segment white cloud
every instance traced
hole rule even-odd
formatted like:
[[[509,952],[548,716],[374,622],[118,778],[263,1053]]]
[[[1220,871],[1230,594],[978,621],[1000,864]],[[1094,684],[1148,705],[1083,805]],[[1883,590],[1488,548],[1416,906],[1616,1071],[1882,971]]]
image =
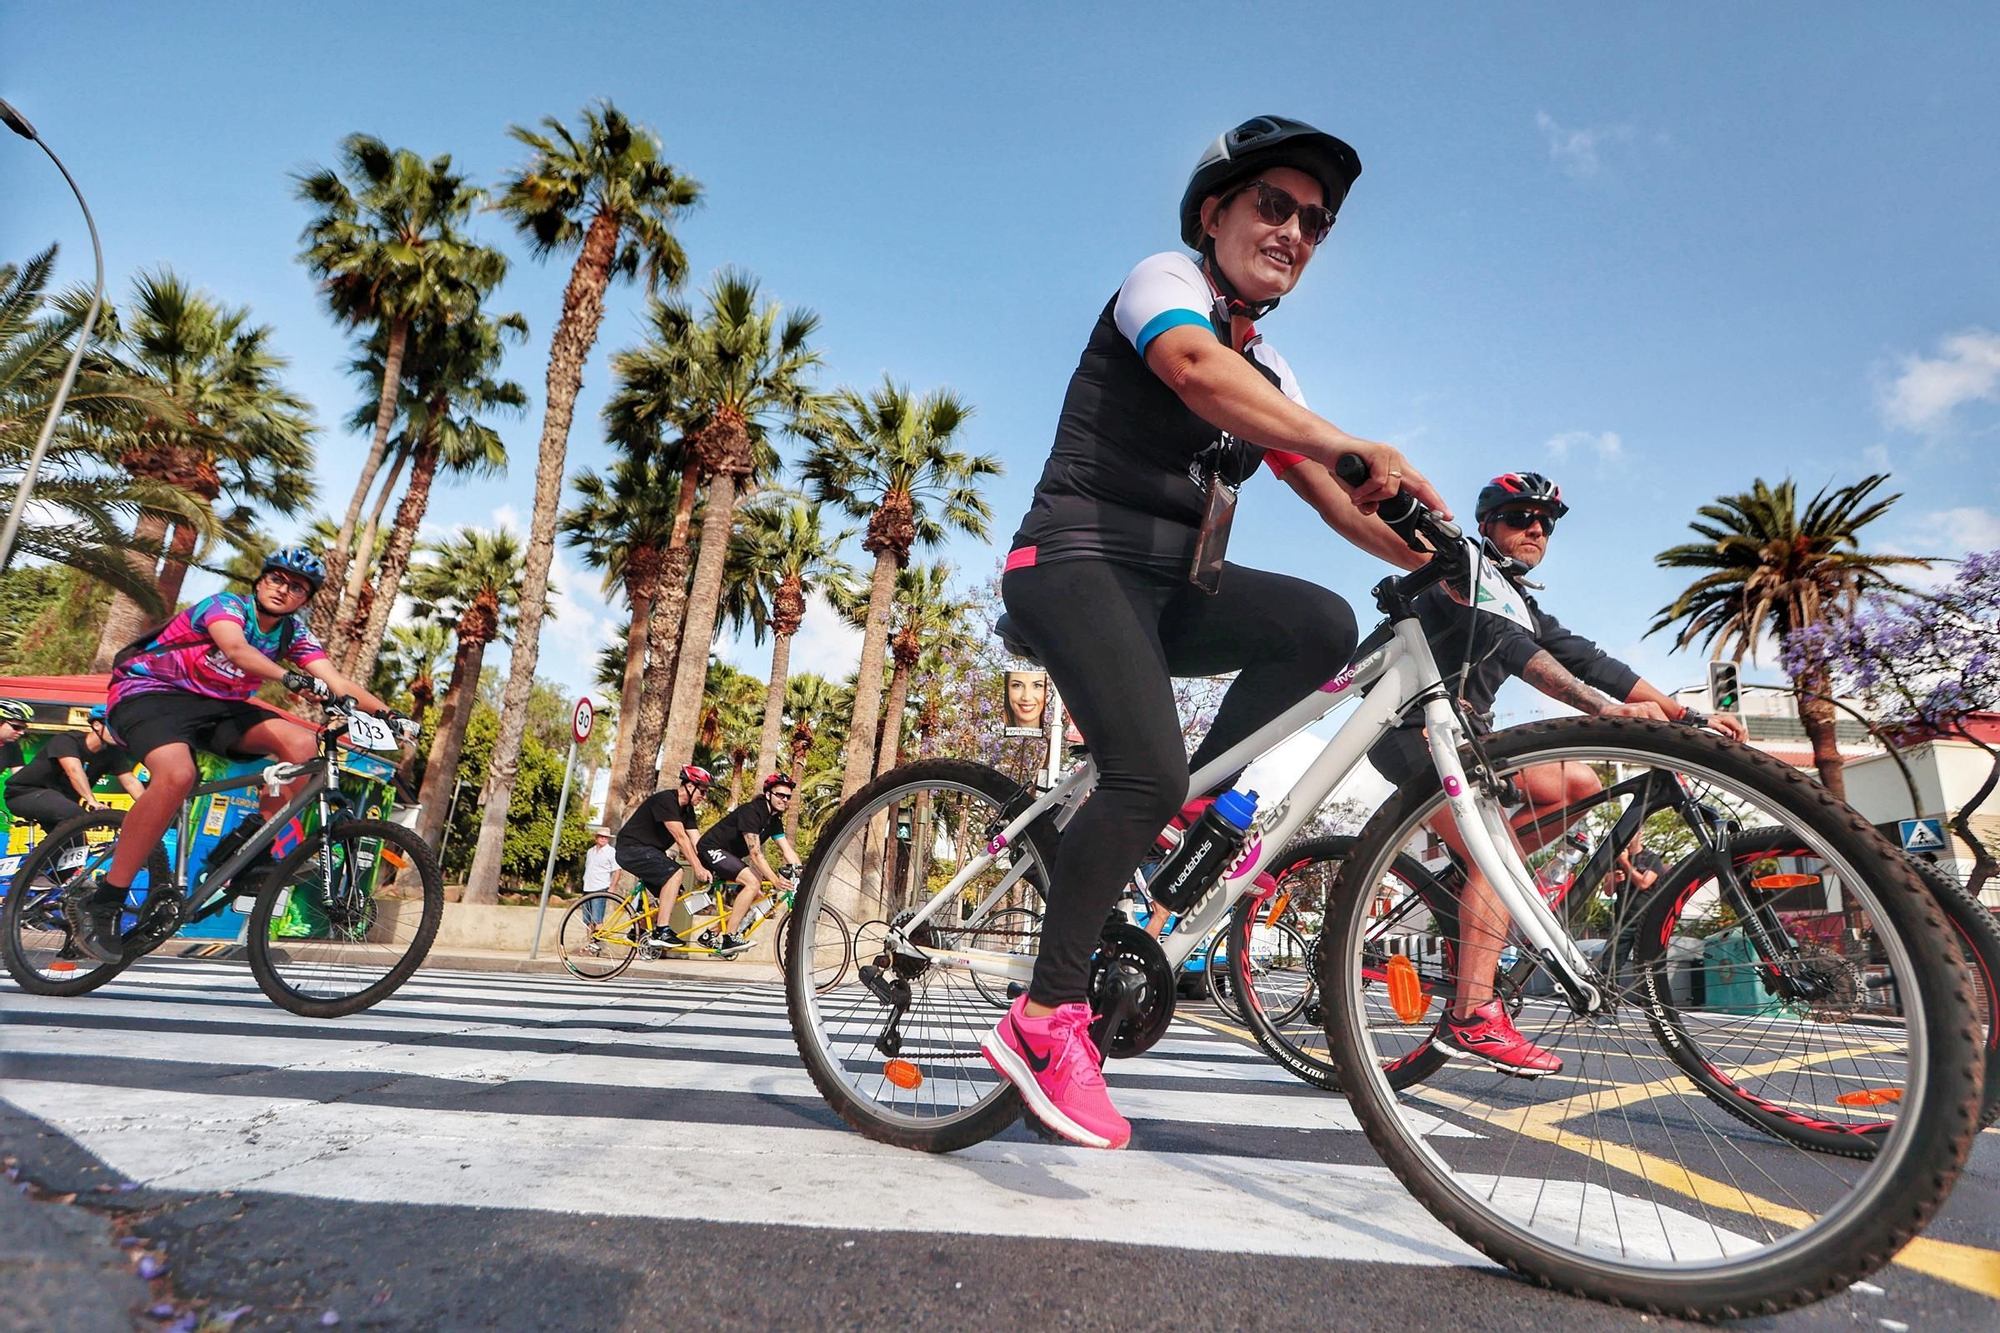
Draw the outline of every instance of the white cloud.
[[[1543,136],[1552,162],[1567,175],[1578,179],[1592,177],[1598,173],[1602,164],[1600,150],[1605,144],[1629,142],[1634,136],[1633,126],[1625,124],[1585,127],[1564,127],[1545,111],[1537,111],[1536,123]]]
[[[1890,426],[1925,433],[1943,428],[1955,410],[1974,401],[2000,401],[2000,333],[1975,327],[1939,339],[1936,356],[1907,353],[1897,358],[1899,370],[1881,390],[1881,411]]]
[[[1863,461],[1873,472],[1884,473],[1894,472],[1890,452],[1885,444],[1877,443],[1865,447],[1862,452]]]
[[[527,531],[518,511],[513,505],[501,505],[492,511],[491,519],[494,527],[525,540]]]
[[[810,596],[799,634],[793,640],[788,670],[793,674],[816,673],[838,683],[858,668],[863,632],[850,626],[818,593]],[[771,645],[768,637],[759,645],[747,630],[718,644],[717,651],[722,660],[763,680],[769,677]]]
[[[1622,440],[1618,433],[1609,431],[1599,432],[1577,430],[1559,433],[1546,441],[1545,447],[1551,456],[1559,460],[1568,459],[1574,450],[1582,449],[1595,453],[1600,462],[1615,461],[1623,455]]]
[[[1943,552],[1954,557],[1968,552],[2000,549],[2000,513],[1980,507],[1966,506],[1928,513],[1923,520],[1924,530],[1941,535]]]

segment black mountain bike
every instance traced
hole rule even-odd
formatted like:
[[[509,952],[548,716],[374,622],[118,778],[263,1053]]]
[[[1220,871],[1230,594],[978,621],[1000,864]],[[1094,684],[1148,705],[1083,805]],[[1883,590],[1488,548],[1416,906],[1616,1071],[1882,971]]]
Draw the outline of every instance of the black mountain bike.
[[[338,785],[343,736],[368,749],[396,749],[398,737],[388,724],[362,712],[351,697],[328,702],[317,756],[300,764],[274,763],[255,774],[197,785],[180,811],[172,857],[164,845],[153,849],[127,903],[121,960],[102,964],[78,948],[61,907],[65,889],[110,865],[125,814],[114,809],[85,815],[56,826],[22,861],[0,911],[0,956],[17,984],[34,995],[71,996],[93,991],[169,940],[182,926],[223,912],[236,898],[254,899],[247,931],[247,959],[262,991],[282,1008],[306,1017],[335,1017],[364,1010],[396,991],[426,957],[441,919],[444,897],[441,873],[428,846],[413,831],[385,820],[363,819]],[[274,817],[235,844],[219,843],[199,882],[191,881],[189,866],[196,797],[289,783],[301,777],[306,783]]]

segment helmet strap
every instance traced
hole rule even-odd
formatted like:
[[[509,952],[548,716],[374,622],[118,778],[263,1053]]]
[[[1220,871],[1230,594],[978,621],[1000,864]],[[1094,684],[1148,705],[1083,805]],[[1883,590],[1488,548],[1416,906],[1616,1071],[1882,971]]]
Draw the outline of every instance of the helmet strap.
[[[1216,257],[1213,237],[1204,236],[1200,251],[1206,276],[1219,294],[1218,308],[1231,317],[1241,317],[1253,322],[1264,317],[1279,305],[1280,298],[1273,298],[1260,302],[1250,302],[1243,299],[1235,286],[1224,272]]]

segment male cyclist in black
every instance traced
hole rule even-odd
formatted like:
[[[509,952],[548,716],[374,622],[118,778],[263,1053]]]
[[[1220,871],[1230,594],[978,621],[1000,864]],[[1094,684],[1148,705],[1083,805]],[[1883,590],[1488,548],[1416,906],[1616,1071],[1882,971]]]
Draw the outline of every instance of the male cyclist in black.
[[[739,887],[719,938],[706,931],[700,941],[726,956],[749,948],[751,943],[736,934],[740,921],[762,894],[762,882],[777,882],[782,876],[773,871],[762,846],[774,841],[791,871],[802,864],[788,842],[784,825],[784,813],[796,795],[796,782],[789,774],[777,773],[765,779],[761,794],[732,810],[702,835],[698,845],[699,863],[725,882],[733,880]]]
[[[33,707],[22,700],[0,699],[0,773],[17,769],[26,763],[19,744],[29,733],[33,717]]]
[[[712,876],[699,860],[694,840],[699,803],[715,782],[708,770],[692,764],[682,767],[678,786],[660,790],[639,805],[619,830],[615,842],[617,864],[656,896],[659,914],[657,927],[647,942],[659,946],[680,946],[686,943],[667,923],[678,895],[683,863],[691,869],[697,883],[707,884]]]
[[[1587,639],[1567,629],[1521,592],[1536,627],[1533,633],[1494,614],[1477,617],[1440,584],[1419,595],[1414,605],[1447,686],[1458,691],[1470,641],[1476,653],[1462,684],[1471,726],[1480,733],[1491,728],[1494,697],[1506,679],[1516,676],[1552,699],[1590,715],[1679,719],[1688,710]],[[1491,887],[1472,862],[1448,813],[1433,825],[1468,874],[1463,900],[1457,997],[1442,1017],[1431,1041],[1450,1058],[1474,1060],[1516,1077],[1537,1077],[1561,1070],[1562,1060],[1520,1036],[1494,992],[1493,980],[1510,920]],[[1480,532],[1503,555],[1531,570],[1543,561],[1556,523],[1568,512],[1559,485],[1531,470],[1494,477],[1480,492],[1475,510]],[[1523,825],[1599,792],[1603,786],[1593,769],[1580,763],[1531,766],[1511,778],[1524,803],[1514,818]],[[1383,738],[1370,752],[1371,764],[1398,787],[1431,767],[1420,718],[1413,718]],[[1736,740],[1746,738],[1741,723],[1725,714],[1710,723]]]
[[[45,832],[70,819],[104,808],[94,796],[94,785],[103,776],[116,775],[125,791],[136,800],[145,794],[145,787],[135,775],[133,758],[108,735],[103,705],[90,708],[85,733],[62,731],[50,737],[34,760],[10,776],[6,791],[8,808],[15,817],[38,823]]]

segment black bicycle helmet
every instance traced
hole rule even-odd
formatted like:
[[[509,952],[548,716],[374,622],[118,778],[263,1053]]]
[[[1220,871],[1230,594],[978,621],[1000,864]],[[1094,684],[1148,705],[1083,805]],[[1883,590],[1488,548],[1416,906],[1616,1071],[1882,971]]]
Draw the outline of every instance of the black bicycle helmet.
[[[1189,179],[1179,208],[1182,241],[1192,249],[1203,249],[1201,205],[1210,195],[1220,195],[1269,166],[1286,165],[1305,172],[1321,182],[1327,208],[1336,214],[1361,169],[1357,154],[1347,143],[1302,121],[1276,116],[1256,116],[1221,135],[1203,152]]]
[[[1478,496],[1476,506],[1476,521],[1482,525],[1492,512],[1511,504],[1532,504],[1548,509],[1556,519],[1569,513],[1569,507],[1562,501],[1560,486],[1539,472],[1512,472],[1495,477],[1484,486]]]

